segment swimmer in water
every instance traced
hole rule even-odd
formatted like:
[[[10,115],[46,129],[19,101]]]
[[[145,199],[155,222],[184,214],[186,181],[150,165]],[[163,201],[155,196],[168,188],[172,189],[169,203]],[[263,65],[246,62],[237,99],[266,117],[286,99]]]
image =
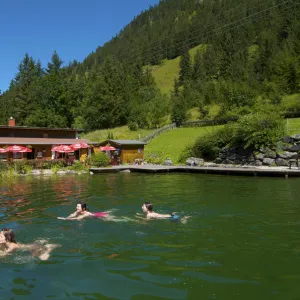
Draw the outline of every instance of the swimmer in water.
[[[191,216],[187,216],[181,217],[174,212],[170,214],[163,214],[157,213],[153,211],[153,206],[151,202],[145,202],[142,206],[142,210],[145,215],[146,215],[146,219],[169,219],[175,221],[179,221],[182,223],[186,223],[186,220]]]
[[[50,252],[56,248],[60,246],[60,245],[53,244],[49,244],[43,245],[37,243],[31,244],[23,244],[17,243],[16,239],[15,238],[15,234],[13,230],[9,228],[3,228],[1,232],[0,233],[0,249],[2,253],[0,254],[3,256],[7,255],[17,250],[27,250],[31,252],[33,256],[37,257],[41,260],[47,260],[50,256]]]
[[[58,217],[58,219],[63,220],[81,220],[88,217],[109,218],[109,213],[107,212],[99,212],[93,213],[88,211],[86,203],[82,202],[78,202],[80,203],[77,203],[76,210],[73,214],[70,215],[66,218],[62,217]]]

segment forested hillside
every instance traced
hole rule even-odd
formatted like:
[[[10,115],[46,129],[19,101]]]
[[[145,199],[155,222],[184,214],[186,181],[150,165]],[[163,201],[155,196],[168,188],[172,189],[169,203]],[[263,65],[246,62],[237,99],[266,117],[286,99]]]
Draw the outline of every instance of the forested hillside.
[[[55,51],[50,61],[44,69],[37,59],[27,54],[20,63],[16,76],[12,79],[10,88],[0,96],[0,123],[5,125],[10,116],[16,118],[18,125],[68,127],[80,127],[89,130],[113,127],[128,124],[133,130],[137,128],[156,128],[167,122],[169,114],[174,121],[180,122],[186,119],[186,111],[192,107],[199,107],[202,119],[207,116],[209,106],[217,105],[221,108],[218,117],[238,117],[256,110],[277,109],[285,115],[295,116],[300,113],[300,100],[298,96],[292,97],[293,101],[282,101],[283,96],[300,93],[300,10],[299,1],[268,0],[264,1],[252,0],[165,0],[139,15],[114,38],[91,54],[81,63],[75,61],[65,66]],[[165,59],[173,59],[181,55],[180,68],[172,93],[164,94],[156,85],[150,69],[144,66],[158,65]],[[192,58],[188,50],[201,44]]]

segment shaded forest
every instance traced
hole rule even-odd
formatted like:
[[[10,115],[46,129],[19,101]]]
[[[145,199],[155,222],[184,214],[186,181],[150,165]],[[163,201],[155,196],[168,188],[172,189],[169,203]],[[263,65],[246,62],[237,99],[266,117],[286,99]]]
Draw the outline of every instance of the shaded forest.
[[[137,128],[156,128],[167,122],[169,117],[179,123],[185,120],[187,109],[199,106],[202,118],[207,117],[209,105],[217,104],[220,108],[219,117],[238,117],[262,109],[278,110],[286,116],[298,116],[300,112],[300,98],[296,97],[292,103],[284,104],[282,99],[287,95],[300,93],[300,10],[299,1],[268,0],[264,1],[252,0],[162,0],[157,6],[151,7],[133,19],[118,35],[91,54],[82,62],[73,61],[65,65],[58,53],[54,52],[47,66],[43,68],[38,59],[26,54],[18,67],[18,72],[12,80],[9,89],[0,95],[0,124],[7,124],[7,120],[11,115],[16,119],[18,125],[47,127],[72,127],[83,128],[87,131],[104,128],[110,128],[127,124],[133,130]],[[171,59],[181,55],[180,71],[174,83],[174,91],[169,95],[164,95],[157,87],[150,70],[147,66],[158,65],[165,59]],[[188,50],[200,44],[204,46],[191,58]]]

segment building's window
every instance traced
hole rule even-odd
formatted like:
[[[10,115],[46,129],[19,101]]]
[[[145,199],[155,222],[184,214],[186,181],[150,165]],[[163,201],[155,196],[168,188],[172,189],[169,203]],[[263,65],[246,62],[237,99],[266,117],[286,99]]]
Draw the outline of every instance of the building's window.
[[[7,153],[1,153],[0,156],[0,160],[5,159],[7,159]]]
[[[13,152],[13,158],[16,159],[21,159],[23,157],[23,153]]]
[[[48,138],[48,133],[43,133],[43,138]]]
[[[37,158],[42,158],[43,156],[43,154],[41,150],[38,150],[37,154]]]
[[[143,153],[142,152],[142,148],[139,148],[138,151],[139,154]]]

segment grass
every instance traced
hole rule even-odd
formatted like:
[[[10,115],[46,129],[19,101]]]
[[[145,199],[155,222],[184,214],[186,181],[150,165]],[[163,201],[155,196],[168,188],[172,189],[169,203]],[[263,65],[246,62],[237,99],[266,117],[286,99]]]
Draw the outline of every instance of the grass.
[[[158,87],[161,91],[162,93],[169,94],[173,89],[174,84],[174,80],[179,77],[179,72],[180,56],[176,58],[171,60],[163,60],[162,64],[161,65],[151,66],[150,68],[154,77],[156,83]],[[189,50],[191,57],[193,62],[194,55],[196,54],[197,50],[202,50],[206,47],[202,45],[199,45]]]
[[[163,161],[168,157],[172,160],[173,163],[177,164],[180,156],[187,145],[193,145],[198,138],[220,127],[221,126],[210,126],[208,127],[181,128],[180,128],[164,133],[160,135],[156,138],[150,141],[149,143],[145,148],[145,160],[147,160],[147,157],[154,155],[161,157]]]
[[[108,139],[109,134],[110,132],[113,136],[112,140],[113,139],[131,139],[135,140],[143,138],[152,133],[155,130],[140,129],[136,131],[130,131],[128,127],[129,126],[121,126],[123,127],[118,127],[111,129],[107,129],[99,130],[87,133],[88,134],[83,134],[82,133],[81,138],[89,140],[93,142],[102,142]]]
[[[285,133],[288,135],[300,134],[300,118],[290,118],[285,120]]]

